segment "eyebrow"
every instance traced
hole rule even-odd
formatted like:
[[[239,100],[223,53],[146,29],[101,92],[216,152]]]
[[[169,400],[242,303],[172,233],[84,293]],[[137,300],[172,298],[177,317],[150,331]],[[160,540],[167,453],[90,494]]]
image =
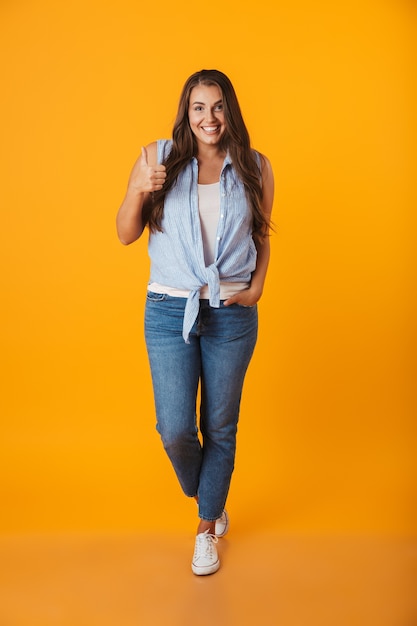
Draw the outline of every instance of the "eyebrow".
[[[198,105],[204,105],[207,103],[196,101],[192,103],[192,107],[194,105],[200,104]],[[221,99],[217,101],[216,101],[213,106],[217,106],[215,105],[222,103],[222,99]]]

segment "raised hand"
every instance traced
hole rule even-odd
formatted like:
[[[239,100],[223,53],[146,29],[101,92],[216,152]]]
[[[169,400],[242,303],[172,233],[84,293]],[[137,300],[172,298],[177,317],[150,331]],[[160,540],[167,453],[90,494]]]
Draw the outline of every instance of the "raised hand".
[[[166,169],[164,165],[154,164],[156,165],[150,165],[148,161],[148,152],[146,148],[142,146],[142,152],[135,164],[132,171],[129,182],[129,187],[134,191],[142,193],[156,191],[162,189],[164,183],[166,178]]]

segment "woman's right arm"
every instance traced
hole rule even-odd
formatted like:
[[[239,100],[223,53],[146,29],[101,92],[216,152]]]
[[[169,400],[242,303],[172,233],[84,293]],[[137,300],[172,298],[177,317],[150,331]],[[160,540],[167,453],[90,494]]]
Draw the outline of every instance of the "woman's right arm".
[[[131,172],[125,197],[119,209],[116,220],[117,231],[119,239],[123,245],[127,245],[137,240],[141,235],[146,224],[143,218],[143,209],[145,205],[150,199],[150,194],[162,188],[166,177],[165,166],[158,164],[157,157],[157,143],[155,142],[143,148],[141,154],[135,163]]]

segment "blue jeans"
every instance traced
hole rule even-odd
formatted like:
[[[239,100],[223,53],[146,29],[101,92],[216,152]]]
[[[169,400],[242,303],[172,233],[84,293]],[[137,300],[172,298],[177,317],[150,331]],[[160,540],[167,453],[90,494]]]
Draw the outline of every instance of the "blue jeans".
[[[189,497],[199,496],[199,518],[212,522],[220,517],[226,502],[235,460],[236,436],[241,396],[244,379],[255,345],[257,336],[257,307],[244,307],[236,304],[225,307],[222,300],[219,308],[210,307],[208,300],[200,300],[199,314],[190,334],[190,344],[185,343],[181,333],[186,299],[148,292],[145,313],[145,336],[153,384],[158,432],[184,492]],[[198,434],[196,407],[199,382],[201,386],[200,420],[201,444]]]

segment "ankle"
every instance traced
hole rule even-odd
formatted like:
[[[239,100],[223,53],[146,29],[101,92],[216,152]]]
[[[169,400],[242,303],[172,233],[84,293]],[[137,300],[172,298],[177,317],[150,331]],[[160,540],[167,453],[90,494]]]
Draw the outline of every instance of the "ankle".
[[[207,531],[208,529],[209,534],[215,534],[215,521],[213,521],[213,522],[201,519],[197,529],[197,534],[203,533]]]

